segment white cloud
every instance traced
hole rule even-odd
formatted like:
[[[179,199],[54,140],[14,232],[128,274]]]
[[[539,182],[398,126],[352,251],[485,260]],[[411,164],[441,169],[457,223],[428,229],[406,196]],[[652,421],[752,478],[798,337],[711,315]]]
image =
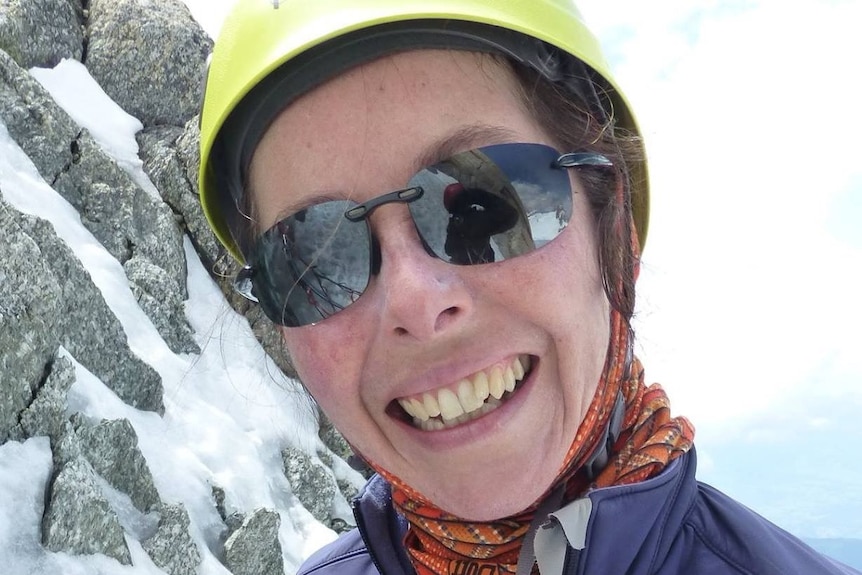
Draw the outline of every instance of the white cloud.
[[[596,23],[600,38],[622,43],[610,48],[616,75],[634,104],[645,133],[651,165],[653,210],[640,294],[642,301],[639,331],[648,373],[662,380],[684,411],[701,421],[767,408],[776,396],[809,382],[826,361],[842,361],[862,377],[858,359],[860,312],[852,303],[862,277],[860,249],[831,233],[827,226],[838,197],[860,181],[860,134],[862,115],[853,112],[862,97],[853,60],[862,50],[862,39],[853,24],[862,20],[862,4],[851,2],[720,2],[672,3],[602,2],[582,2],[586,19]],[[718,395],[740,398],[719,412],[714,407]]]

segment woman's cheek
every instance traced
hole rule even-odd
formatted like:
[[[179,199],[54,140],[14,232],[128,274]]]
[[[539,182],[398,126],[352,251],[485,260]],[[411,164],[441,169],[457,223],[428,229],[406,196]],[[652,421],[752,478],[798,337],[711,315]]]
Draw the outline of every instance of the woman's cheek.
[[[357,359],[351,359],[360,355],[356,345],[340,345],[336,342],[356,342],[355,338],[332,332],[331,326],[322,324],[300,328],[282,328],[283,340],[300,380],[318,403],[325,408],[332,405],[339,397],[339,382],[355,380],[362,363]]]

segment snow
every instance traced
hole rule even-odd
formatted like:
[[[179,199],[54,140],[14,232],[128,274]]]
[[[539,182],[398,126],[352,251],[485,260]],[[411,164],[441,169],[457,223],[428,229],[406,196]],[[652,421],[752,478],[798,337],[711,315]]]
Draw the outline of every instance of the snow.
[[[30,73],[51,95],[56,102],[83,128],[87,130],[108,155],[114,159],[120,167],[130,173],[138,185],[155,197],[159,196],[157,189],[143,173],[141,160],[138,155],[138,145],[133,135],[144,128],[139,120],[129,115],[105,93],[82,63],[76,60],[64,59],[54,69],[33,68]]]
[[[212,500],[212,485],[224,488],[226,512],[248,512],[261,506],[277,510],[282,518],[280,536],[287,573],[294,572],[301,562],[316,549],[335,538],[336,534],[313,518],[296,499],[283,472],[280,450],[292,445],[314,456],[322,448],[311,403],[297,382],[285,378],[260,347],[244,319],[232,311],[202,265],[189,240],[185,239],[189,295],[185,311],[202,353],[177,355],[172,353],[133,297],[122,267],[84,227],[76,210],[49,186],[0,121],[0,185],[4,200],[20,211],[47,220],[78,257],[125,330],[131,350],[161,374],[164,387],[165,416],[137,410],[124,403],[65,349],[60,352],[75,365],[76,380],[68,395],[69,413],[80,412],[92,420],[125,418],[131,421],[163,502],[183,504],[190,514],[190,531],[203,557],[200,575],[228,573],[210,550],[225,529]],[[6,573],[60,573],[147,574],[160,573],[134,536],[127,535],[134,566],[123,566],[111,558],[49,552],[40,546],[40,521],[52,462],[48,438],[34,438],[23,443],[11,442],[0,447],[0,563]],[[30,70],[61,106],[145,189],[158,193],[143,171],[134,135],[142,126],[108,98],[80,63],[66,60],[53,69]],[[136,511],[124,494],[105,489],[127,532],[141,538],[153,529],[155,518]],[[361,477],[345,465],[334,468],[337,477],[361,485]],[[335,516],[350,519],[350,508],[344,500],[336,507]]]
[[[28,439],[25,443],[9,442],[0,446],[0,491],[4,496],[0,498],[0,565],[32,565],[43,552],[40,543],[40,520],[44,504],[44,490],[52,470],[52,457],[48,437]]]

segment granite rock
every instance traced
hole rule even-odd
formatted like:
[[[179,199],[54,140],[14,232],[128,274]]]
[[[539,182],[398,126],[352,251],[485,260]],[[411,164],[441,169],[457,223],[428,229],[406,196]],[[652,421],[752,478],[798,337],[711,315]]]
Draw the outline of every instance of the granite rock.
[[[130,114],[142,121],[145,126],[164,124],[181,126],[195,115],[201,102],[203,75],[207,56],[212,49],[212,41],[192,17],[187,7],[179,0],[90,0],[88,26],[89,42],[85,64],[108,95]],[[130,74],[128,70],[146,69],[150,73]]]
[[[150,319],[170,349],[176,353],[200,353],[200,349],[194,339],[194,335],[186,317],[183,296],[174,280],[168,276],[166,271],[145,258],[134,256],[123,265],[132,291],[140,306]]]
[[[24,68],[39,67],[52,67],[65,58],[80,60],[82,56],[84,39],[83,32],[75,7],[69,0],[3,0],[0,4],[0,48],[8,53]]]
[[[162,504],[160,511],[160,518],[157,531],[153,536],[142,543],[143,547],[155,564],[169,575],[196,575],[201,562],[201,556],[197,546],[189,532],[190,520],[187,512],[183,505],[179,504],[174,505]]]
[[[47,377],[47,368],[52,361],[59,344],[57,332],[58,317],[61,309],[60,298],[62,290],[48,263],[43,258],[40,248],[23,227],[25,216],[0,199],[0,287],[0,444],[13,435],[20,436],[19,432],[14,432],[22,412],[31,404]]]
[[[129,495],[136,508],[142,512],[147,512],[159,506],[161,502],[150,471],[145,459],[138,446],[138,437],[130,422],[125,419],[105,420],[94,426],[89,426],[83,418],[78,417],[74,419],[76,433],[80,440],[82,452],[95,471],[116,489]]]
[[[230,536],[225,543],[224,554],[224,564],[235,575],[283,575],[284,569],[282,551],[278,538],[278,532],[280,525],[280,517],[277,512],[265,509],[257,509],[248,515],[241,524]]]
[[[319,459],[313,457],[301,450],[294,447],[289,447],[282,450],[282,456],[285,474],[293,490],[294,494],[308,511],[317,519],[326,524],[330,522],[333,503],[339,491],[337,483],[333,474]]]
[[[38,389],[34,401],[20,414],[20,435],[21,439],[42,436],[47,436],[56,442],[65,432],[68,421],[66,414],[67,392],[75,380],[75,371],[71,361],[64,357],[57,357],[47,366],[48,374],[44,384]]]
[[[103,554],[113,558],[126,565],[131,565],[131,556],[124,538],[124,532],[115,514],[100,490],[93,470],[85,460],[79,458],[65,464],[55,478],[50,490],[49,502],[43,520],[43,545],[49,550],[66,552],[72,554]]]
[[[125,402],[137,408],[163,413],[163,390],[160,377],[156,371],[131,352],[122,325],[105,302],[100,291],[93,283],[91,277],[71,250],[56,234],[49,223],[30,216],[20,216],[20,225],[25,232],[38,246],[46,266],[57,279],[60,290],[57,296],[58,309],[53,317],[55,334],[73,357],[97,376]],[[19,260],[10,262],[13,268],[23,264]]]

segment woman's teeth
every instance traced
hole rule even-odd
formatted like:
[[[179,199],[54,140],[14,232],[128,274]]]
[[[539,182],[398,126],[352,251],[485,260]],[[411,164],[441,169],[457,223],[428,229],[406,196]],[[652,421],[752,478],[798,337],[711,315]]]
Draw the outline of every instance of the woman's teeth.
[[[453,388],[444,388],[417,396],[399,399],[398,403],[412,419],[415,426],[427,431],[445,429],[482,416],[500,406],[505,393],[514,391],[518,382],[522,380],[525,374],[530,368],[530,356],[519,356],[506,367],[495,366],[488,372],[482,371],[462,380]]]

